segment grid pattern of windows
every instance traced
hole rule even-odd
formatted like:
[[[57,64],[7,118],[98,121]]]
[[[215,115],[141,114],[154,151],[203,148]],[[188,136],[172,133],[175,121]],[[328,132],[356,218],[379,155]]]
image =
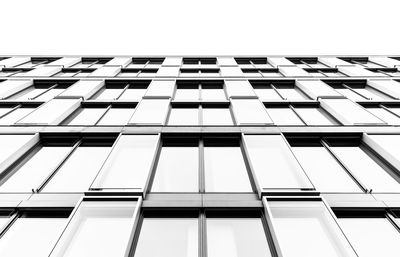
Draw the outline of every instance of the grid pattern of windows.
[[[226,256],[244,257],[353,256],[399,256],[400,231],[400,56],[353,56],[216,56],[198,57],[194,56],[40,57],[7,57],[0,58],[0,256],[97,256],[135,256],[213,257]]]

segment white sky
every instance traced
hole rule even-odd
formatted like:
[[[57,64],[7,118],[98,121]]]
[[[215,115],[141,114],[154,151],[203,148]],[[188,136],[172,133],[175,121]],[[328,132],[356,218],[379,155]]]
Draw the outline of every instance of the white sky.
[[[20,54],[77,55],[179,55],[183,54],[202,55],[213,55],[280,54],[284,55],[331,54],[349,55],[376,54],[400,54],[400,0],[394,0],[263,0],[197,0],[106,0],[11,0],[1,2],[0,9],[0,55]]]

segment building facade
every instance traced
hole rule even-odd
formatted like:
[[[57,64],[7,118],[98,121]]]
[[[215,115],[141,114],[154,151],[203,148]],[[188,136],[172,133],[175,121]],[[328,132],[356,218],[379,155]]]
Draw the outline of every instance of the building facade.
[[[0,62],[0,257],[33,256],[113,257],[124,256],[147,257],[241,257],[400,256],[400,56],[222,56],[218,57],[172,56],[105,56],[99,57],[57,56],[3,56]]]

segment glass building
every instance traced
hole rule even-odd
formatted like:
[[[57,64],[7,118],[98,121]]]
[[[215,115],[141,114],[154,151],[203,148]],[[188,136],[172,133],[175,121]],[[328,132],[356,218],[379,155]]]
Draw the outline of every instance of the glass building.
[[[184,56],[104,56],[100,57],[60,56],[2,56],[0,64],[0,256],[67,257],[222,257],[340,257],[345,256],[374,257],[379,256],[400,257],[400,56]]]

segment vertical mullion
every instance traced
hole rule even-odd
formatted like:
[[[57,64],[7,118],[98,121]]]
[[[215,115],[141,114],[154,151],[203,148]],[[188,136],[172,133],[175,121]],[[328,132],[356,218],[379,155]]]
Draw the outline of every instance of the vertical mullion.
[[[58,83],[55,83],[54,85],[48,88],[48,89],[41,93],[31,98],[29,98],[29,100],[33,100],[43,95],[53,89],[58,86]]]
[[[344,83],[342,83],[343,87],[344,87],[354,93],[358,95],[367,100],[372,100],[372,99],[367,97],[356,91],[352,88],[348,86]]]
[[[104,112],[93,126],[96,126],[102,119],[111,108],[111,103],[106,109]]]
[[[287,100],[287,98],[283,97],[274,85],[271,83],[271,86],[274,91],[284,100]]]
[[[12,214],[9,218],[9,219],[6,224],[2,227],[0,227],[0,240],[12,225],[20,216],[20,214],[16,212]]]
[[[200,210],[199,219],[199,257],[207,257],[207,236],[206,217],[205,212],[203,208]]]
[[[203,138],[200,138],[199,143],[199,189],[200,193],[204,193],[205,191],[205,181],[204,162],[204,143]]]

